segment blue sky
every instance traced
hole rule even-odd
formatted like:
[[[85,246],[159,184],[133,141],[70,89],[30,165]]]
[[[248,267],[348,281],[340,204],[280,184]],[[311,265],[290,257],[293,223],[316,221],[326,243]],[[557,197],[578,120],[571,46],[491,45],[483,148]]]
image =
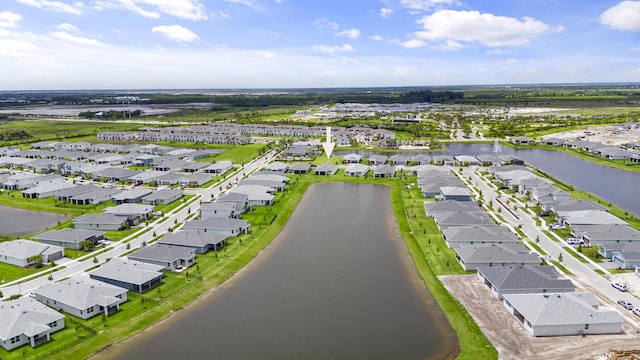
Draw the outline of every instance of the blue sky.
[[[508,1],[402,0],[1,0],[0,5],[0,90],[72,89],[227,88],[352,87],[603,82],[640,82],[640,1],[600,0],[514,0]]]

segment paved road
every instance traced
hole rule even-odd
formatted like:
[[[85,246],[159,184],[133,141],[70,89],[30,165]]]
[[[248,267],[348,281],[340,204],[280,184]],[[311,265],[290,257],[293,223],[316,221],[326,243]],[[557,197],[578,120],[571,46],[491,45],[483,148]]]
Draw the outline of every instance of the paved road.
[[[105,262],[109,258],[113,258],[121,255],[153,240],[154,234],[158,236],[167,232],[169,228],[179,223],[184,222],[187,217],[198,212],[200,207],[200,200],[209,201],[227,189],[228,186],[234,186],[245,176],[263,167],[275,158],[277,151],[273,150],[246,164],[209,188],[199,189],[187,189],[184,193],[196,195],[188,201],[189,206],[179,207],[165,215],[168,219],[161,222],[157,221],[148,225],[152,229],[137,237],[138,233],[106,247],[106,251],[95,256],[98,263],[94,262],[94,255],[90,254],[81,258],[65,261],[60,261],[56,267],[57,271],[52,274],[53,281],[81,274],[86,274],[86,270]],[[35,275],[4,284],[0,288],[5,298],[18,293],[26,295],[49,281],[47,276]],[[141,225],[141,231],[147,229]],[[126,249],[128,243],[131,249]],[[105,250],[101,249],[93,254]],[[125,243],[130,238],[134,239]]]
[[[573,275],[568,275],[574,283],[586,291],[593,293],[608,304],[620,311],[624,318],[635,326],[638,326],[638,318],[629,311],[624,310],[616,303],[620,298],[632,302],[635,306],[640,306],[640,300],[629,293],[619,291],[611,286],[611,284],[607,279],[595,272],[596,269],[607,273],[608,271],[594,262],[584,263],[578,260],[563,248],[572,247],[563,240],[559,242],[551,239],[543,232],[546,228],[537,226],[535,220],[536,215],[532,214],[521,202],[517,204],[517,210],[513,210],[514,203],[512,199],[508,205],[506,201],[508,195],[503,193],[485,177],[478,176],[477,167],[465,167],[462,172],[455,171],[464,178],[472,178],[466,182],[470,183],[482,192],[485,204],[492,203],[495,211],[498,207],[502,207],[500,214],[508,223],[507,225],[513,228],[520,226],[520,230],[526,235],[525,242],[536,242],[535,238],[539,238],[537,245],[547,253],[546,257],[557,261],[561,253],[563,259],[561,263]],[[500,203],[496,202],[498,198],[502,199]],[[506,210],[507,205],[511,211]]]

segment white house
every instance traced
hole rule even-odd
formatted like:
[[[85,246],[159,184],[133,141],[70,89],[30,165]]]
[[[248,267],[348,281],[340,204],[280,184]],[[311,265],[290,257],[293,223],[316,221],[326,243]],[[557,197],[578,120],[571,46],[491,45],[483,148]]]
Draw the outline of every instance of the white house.
[[[562,336],[588,334],[614,334],[621,333],[623,319],[617,311],[609,307],[601,305],[593,294],[582,292],[569,293],[505,294],[503,304],[511,313],[521,320],[526,330],[533,336]]]
[[[0,344],[3,348],[8,351],[23,345],[28,344],[33,347],[44,343],[50,340],[51,334],[64,328],[65,324],[64,320],[65,316],[29,297],[0,302]]]

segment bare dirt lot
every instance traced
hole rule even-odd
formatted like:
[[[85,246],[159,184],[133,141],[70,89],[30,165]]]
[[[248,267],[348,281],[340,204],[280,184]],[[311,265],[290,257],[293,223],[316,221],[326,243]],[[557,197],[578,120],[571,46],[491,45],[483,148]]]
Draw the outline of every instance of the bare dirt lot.
[[[452,275],[439,277],[442,282],[452,295],[458,299],[476,321],[487,337],[499,352],[499,359],[538,359],[542,360],[557,359],[605,359],[610,357],[604,355],[609,353],[613,350],[634,349],[640,348],[640,335],[635,327],[626,320],[623,325],[623,333],[618,335],[588,335],[584,337],[576,336],[552,337],[533,337],[527,332],[522,324],[503,307],[502,301],[496,299],[489,290],[475,275]]]

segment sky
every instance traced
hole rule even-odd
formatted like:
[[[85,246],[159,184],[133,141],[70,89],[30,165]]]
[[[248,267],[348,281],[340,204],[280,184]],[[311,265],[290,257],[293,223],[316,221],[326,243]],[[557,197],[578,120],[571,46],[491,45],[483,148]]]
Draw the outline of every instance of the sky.
[[[5,90],[290,88],[422,86],[563,83],[640,82],[640,1],[594,0],[302,0],[0,0],[0,89]]]

